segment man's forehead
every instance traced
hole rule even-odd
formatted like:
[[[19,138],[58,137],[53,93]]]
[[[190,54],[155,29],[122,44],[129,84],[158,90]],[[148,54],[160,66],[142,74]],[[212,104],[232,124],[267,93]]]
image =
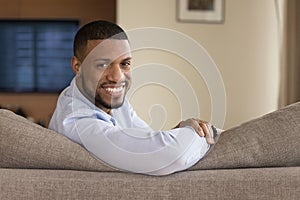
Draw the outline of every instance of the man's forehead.
[[[130,49],[129,43],[128,40],[109,39],[108,39],[104,40],[88,40],[87,44],[87,48],[91,51],[91,50],[104,51],[108,51],[112,50],[117,51],[115,50],[122,51],[129,51]]]
[[[87,51],[89,52],[86,58],[91,57],[95,58],[99,57],[103,57],[112,59],[117,58],[124,55],[130,55],[130,46],[128,40],[108,39],[104,40],[88,40],[87,45]]]

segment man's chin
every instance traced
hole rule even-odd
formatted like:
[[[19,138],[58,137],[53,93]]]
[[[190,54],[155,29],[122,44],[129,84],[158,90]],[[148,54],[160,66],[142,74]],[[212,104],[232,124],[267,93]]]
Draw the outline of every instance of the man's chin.
[[[121,107],[124,103],[125,98],[122,98],[122,100],[114,101],[105,102],[104,100],[100,99],[95,99],[95,103],[98,107],[100,106],[107,109],[116,109]]]
[[[110,103],[109,105],[110,109],[115,109],[119,108],[124,104],[124,100],[120,102]]]

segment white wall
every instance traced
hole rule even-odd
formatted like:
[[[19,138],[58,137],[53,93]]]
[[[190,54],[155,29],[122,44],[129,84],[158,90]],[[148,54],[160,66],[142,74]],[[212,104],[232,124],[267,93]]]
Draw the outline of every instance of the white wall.
[[[274,0],[225,0],[225,22],[221,24],[183,23],[176,20],[176,0],[117,0],[117,22],[126,30],[137,28],[152,26],[172,29],[188,35],[202,45],[208,52],[218,67],[224,82],[227,99],[226,104],[227,110],[224,128],[228,128],[239,124],[245,121],[277,109],[279,81],[278,40],[275,6]],[[177,96],[161,85],[150,84],[140,88],[129,98],[137,111],[146,121],[152,124],[154,128],[171,128],[180,120],[184,107],[182,102],[193,109],[197,109],[194,104],[190,104],[188,100],[180,101]],[[211,99],[205,81],[181,58],[169,52],[156,50],[144,50],[133,52],[135,67],[151,63],[161,63],[177,70],[192,84],[192,90],[196,92],[197,100],[199,101],[200,117],[209,121],[211,116]],[[172,79],[167,72],[162,78]],[[150,107],[157,104],[162,105],[157,107]],[[179,82],[174,78],[173,83]],[[166,124],[159,124],[164,120]],[[147,73],[143,78],[147,79]],[[150,109],[152,113],[149,115]]]

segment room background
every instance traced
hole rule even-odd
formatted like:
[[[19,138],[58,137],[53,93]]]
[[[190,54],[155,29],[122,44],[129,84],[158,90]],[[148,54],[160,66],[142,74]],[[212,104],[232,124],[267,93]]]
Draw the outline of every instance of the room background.
[[[0,3],[0,19],[22,19],[59,20],[72,19],[79,20],[80,25],[96,19],[102,19],[112,21],[116,21],[116,2],[113,0],[88,0],[84,1],[76,0],[45,0],[41,1],[35,0],[2,0]],[[55,107],[58,96],[58,93],[0,93],[0,105],[3,107],[9,107],[14,111],[17,107],[22,109],[26,115],[31,117],[36,121],[40,121],[47,126]]]
[[[210,55],[216,64],[223,79],[227,97],[226,106],[227,111],[224,128],[228,128],[277,109],[278,105],[279,77],[279,50],[278,19],[276,13],[275,1],[271,0],[225,0],[225,18],[224,22],[220,24],[212,23],[194,23],[182,22],[177,20],[176,11],[177,1],[171,0],[166,0],[162,1],[156,0],[151,1],[129,0],[117,0],[117,22],[127,30],[144,27],[158,27],[167,28],[178,31],[191,37],[204,47]],[[180,117],[180,106],[167,88],[155,85],[149,85],[140,88],[132,98],[132,101],[137,111],[150,123],[157,118],[163,118],[167,117],[167,122],[162,125],[168,128],[177,123]],[[135,65],[137,66],[152,62],[165,64],[176,69],[188,79],[197,95],[202,118],[209,121],[211,117],[211,100],[204,81],[201,76],[195,77],[195,73],[189,65],[169,52],[164,52],[152,50],[142,50],[134,53]],[[163,108],[152,109],[157,102],[161,103]],[[189,104],[189,100],[180,103]],[[147,73],[144,78],[147,79]]]
[[[162,1],[156,0],[149,1],[145,0],[118,0],[114,1],[96,0],[81,1],[77,0],[72,1],[64,0],[47,0],[42,2],[35,0],[7,0],[1,1],[0,10],[0,17],[4,19],[79,19],[81,24],[96,19],[103,19],[115,21],[127,30],[145,27],[158,27],[171,29],[187,35],[203,46],[207,51],[216,64],[223,80],[226,93],[226,116],[223,128],[228,128],[277,109],[278,105],[279,85],[279,29],[274,0],[225,0],[225,15],[224,22],[219,24],[181,22],[177,20],[176,10],[177,0],[166,0]],[[191,106],[188,101],[179,102],[175,95],[160,85],[151,84],[141,88],[132,95],[130,100],[137,111],[149,124],[158,121],[154,126],[164,129],[171,128],[180,120],[181,112],[180,102]],[[209,121],[211,117],[211,99],[203,78],[195,73],[189,65],[177,56],[167,52],[148,49],[134,52],[134,68],[150,63],[161,63],[177,70],[190,82],[199,102],[200,117]],[[40,94],[36,93],[26,94],[0,93],[0,105],[18,105],[23,107],[27,114],[47,122],[51,116],[57,99],[58,94]],[[173,82],[178,81],[174,78]]]

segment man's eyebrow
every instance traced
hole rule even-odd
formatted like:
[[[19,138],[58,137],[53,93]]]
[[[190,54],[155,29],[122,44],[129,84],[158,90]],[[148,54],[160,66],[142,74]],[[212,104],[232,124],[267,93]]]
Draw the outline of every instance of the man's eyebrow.
[[[128,57],[124,59],[122,60],[124,61],[128,61],[132,59],[132,57]]]
[[[98,58],[93,61],[96,61],[109,62],[111,62],[111,59],[107,58]],[[122,61],[128,61],[132,59],[132,57],[129,57],[122,59]]]

